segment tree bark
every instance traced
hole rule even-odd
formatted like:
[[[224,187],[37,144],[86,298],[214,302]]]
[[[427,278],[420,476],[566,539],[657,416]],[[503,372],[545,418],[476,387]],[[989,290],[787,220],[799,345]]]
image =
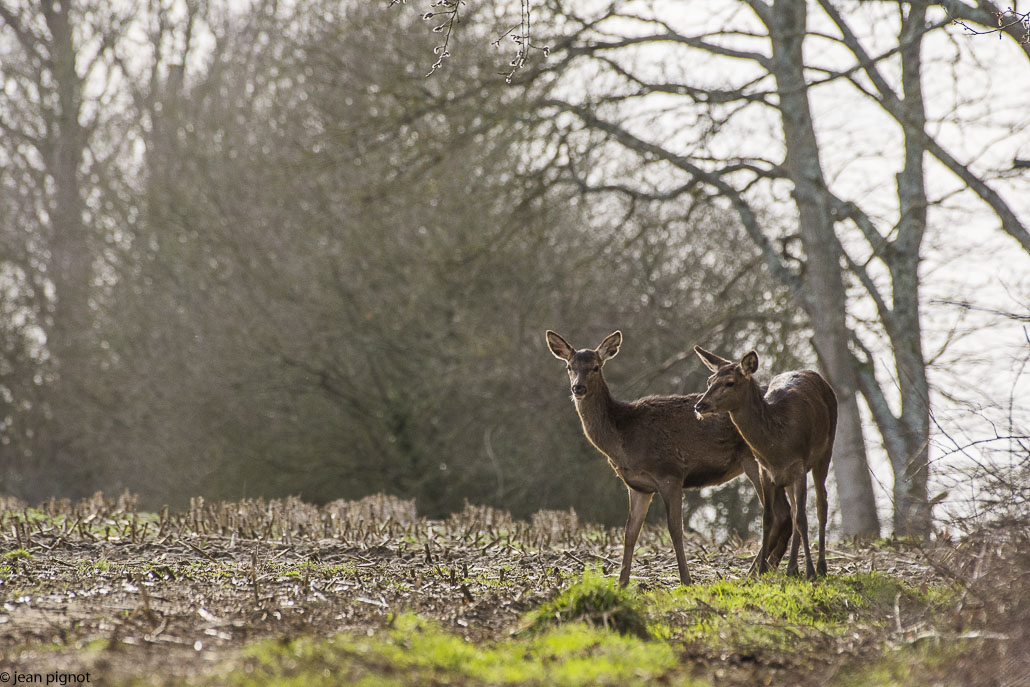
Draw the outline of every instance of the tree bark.
[[[804,76],[802,46],[806,31],[807,10],[805,0],[776,0],[764,15],[772,45],[771,70],[776,81],[779,107],[786,145],[785,167],[795,186],[794,199],[798,210],[800,234],[806,255],[806,267],[803,277],[807,311],[814,328],[813,342],[825,373],[838,396],[839,416],[833,463],[842,515],[843,532],[848,536],[879,536],[879,522],[865,450],[857,399],[857,378],[849,345],[850,334],[845,320],[846,298],[841,265],[843,252],[834,231],[833,204],[823,176]]]
[[[904,138],[904,167],[896,176],[899,212],[895,239],[867,236],[891,276],[891,301],[889,306],[858,265],[852,266],[876,302],[879,316],[891,345],[901,404],[900,414],[894,414],[875,378],[871,357],[867,354],[868,365],[862,371],[862,390],[884,442],[894,476],[894,532],[900,535],[928,536],[932,523],[927,491],[929,468],[929,389],[922,345],[919,279],[920,251],[927,224],[927,199],[925,188],[924,156],[929,151],[963,178],[970,173],[935,146],[925,132],[926,121],[921,81],[921,43],[926,31],[926,1],[921,0],[898,7],[902,17],[898,43],[902,66],[901,95],[895,93],[832,4],[826,0],[820,3],[841,31],[845,42],[859,60],[881,96],[879,102],[901,126]],[[1013,223],[1006,218],[1003,201],[995,203],[1004,227]],[[970,185],[981,197],[990,198],[989,189],[978,190],[971,180]],[[1006,230],[1016,236],[1020,232],[1010,225]]]
[[[901,407],[899,425],[904,453],[888,450],[894,473],[894,531],[900,535],[929,536],[932,524],[928,500],[929,391],[921,334],[918,269],[921,246],[927,223],[927,198],[924,183],[922,135],[912,135],[925,129],[925,114],[921,83],[921,41],[926,12],[926,2],[910,2],[908,14],[902,18],[901,47],[903,100],[901,104],[905,126],[905,165],[897,177],[900,216],[897,237],[893,243],[887,261],[891,275],[894,323],[889,332],[900,382]]]
[[[85,483],[80,477],[90,464],[81,453],[84,427],[82,412],[89,356],[88,343],[92,324],[89,303],[93,264],[92,251],[83,215],[84,205],[80,183],[80,167],[83,163],[87,134],[80,122],[83,82],[76,69],[77,56],[70,16],[70,3],[46,0],[43,4],[43,14],[50,36],[47,48],[50,55],[53,80],[52,91],[56,106],[49,114],[49,135],[43,144],[42,158],[54,185],[50,200],[52,212],[49,241],[50,253],[49,271],[54,287],[53,318],[47,333],[48,347],[56,363],[57,381],[51,401],[52,416],[46,460],[50,462],[48,493],[64,493],[70,496],[83,496],[75,491],[75,485]]]

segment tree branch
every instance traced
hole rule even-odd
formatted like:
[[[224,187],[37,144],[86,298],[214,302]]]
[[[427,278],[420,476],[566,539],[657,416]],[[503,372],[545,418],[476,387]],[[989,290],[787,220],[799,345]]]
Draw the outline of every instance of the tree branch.
[[[852,334],[852,345],[862,353],[864,360],[855,357],[855,366],[859,390],[864,398],[883,439],[889,456],[904,456],[906,452],[902,429],[900,421],[891,411],[886,397],[875,376],[873,356],[857,336]]]
[[[589,127],[603,132],[627,148],[645,157],[651,157],[665,161],[715,189],[730,202],[740,219],[745,230],[758,247],[769,269],[780,282],[784,284],[803,305],[807,305],[807,299],[799,278],[782,260],[769,238],[760,227],[757,217],[751,207],[738,191],[721,177],[729,170],[711,171],[705,170],[684,156],[676,154],[660,146],[639,138],[618,124],[598,118],[589,108],[550,98],[541,104],[576,115]]]
[[[1000,195],[965,165],[958,161],[921,127],[914,126],[905,116],[902,101],[889,85],[840,14],[828,0],[819,0],[820,4],[842,33],[843,42],[864,66],[864,71],[873,83],[880,95],[877,101],[885,111],[901,125],[906,134],[921,144],[925,150],[936,158],[993,209],[1002,223],[1002,230],[1014,237],[1030,254],[1030,233]]]
[[[1014,40],[1026,56],[1030,59],[1030,13],[1018,13],[1011,9],[1003,10],[989,0],[977,0],[977,6],[973,7],[958,0],[939,0],[935,3],[944,9],[954,23],[959,25],[972,34],[997,33],[1004,33]],[[987,31],[976,31],[964,22],[971,22],[987,28]],[[1012,18],[1006,22],[1006,17]]]

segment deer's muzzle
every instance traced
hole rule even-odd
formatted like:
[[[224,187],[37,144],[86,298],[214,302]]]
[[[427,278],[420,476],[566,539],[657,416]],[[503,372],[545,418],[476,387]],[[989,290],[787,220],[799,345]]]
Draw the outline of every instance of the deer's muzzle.
[[[698,419],[703,419],[707,415],[712,414],[712,406],[707,402],[702,400],[694,405],[695,413]]]

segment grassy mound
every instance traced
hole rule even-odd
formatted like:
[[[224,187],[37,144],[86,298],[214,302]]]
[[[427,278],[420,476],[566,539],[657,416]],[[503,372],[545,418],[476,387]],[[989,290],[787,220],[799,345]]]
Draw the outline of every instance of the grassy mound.
[[[588,569],[584,571],[582,579],[564,590],[554,599],[543,604],[527,616],[523,631],[531,633],[570,622],[581,622],[589,626],[615,631],[621,634],[647,638],[652,635],[648,625],[648,618],[644,599],[630,587],[619,587],[614,579],[605,577],[597,571]]]
[[[242,687],[261,685],[502,685],[549,685],[574,687],[582,685],[648,685],[677,665],[676,651],[665,643],[651,642],[574,622],[510,640],[477,646],[442,628],[436,622],[407,614],[395,618],[389,628],[372,634],[342,634],[326,640],[303,638],[287,642],[267,641],[249,649],[242,664],[225,677],[226,684]]]

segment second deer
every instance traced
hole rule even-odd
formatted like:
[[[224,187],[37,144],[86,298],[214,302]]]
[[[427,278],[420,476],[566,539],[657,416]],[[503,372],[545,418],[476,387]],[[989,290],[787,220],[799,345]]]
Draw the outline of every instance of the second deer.
[[[799,541],[803,542],[806,561],[806,573],[809,578],[826,574],[825,549],[825,528],[827,516],[826,479],[831,458],[837,419],[837,399],[828,382],[814,370],[802,370],[784,373],[773,378],[764,394],[753,376],[758,367],[759,359],[756,351],[750,351],[736,364],[695,345],[694,351],[714,374],[709,378],[707,390],[694,407],[699,418],[726,412],[762,466],[763,503],[769,503],[775,493],[785,491],[789,500],[793,527],[793,540],[787,570],[788,574],[797,574]],[[819,556],[817,566],[813,568],[809,543],[806,509],[808,471],[813,474],[819,523]],[[763,533],[763,543],[758,559],[760,573],[765,571],[765,557],[770,543]],[[763,522],[768,523],[773,514],[765,513]]]
[[[627,403],[613,399],[602,373],[602,365],[617,354],[622,342],[622,333],[615,330],[595,349],[577,350],[558,334],[548,329],[546,336],[548,346],[554,356],[566,362],[574,401],[586,437],[604,455],[628,489],[629,501],[620,584],[624,586],[629,582],[634,547],[654,492],[660,493],[665,504],[668,526],[677,559],[680,581],[685,585],[691,582],[683,549],[682,489],[722,484],[744,472],[762,497],[758,464],[744,441],[727,418],[699,419],[693,410],[700,396],[651,396]],[[773,531],[763,534],[763,561],[752,564],[752,573],[770,562],[774,567],[783,555],[791,535],[788,506],[781,490],[773,507],[764,507],[764,524]]]

